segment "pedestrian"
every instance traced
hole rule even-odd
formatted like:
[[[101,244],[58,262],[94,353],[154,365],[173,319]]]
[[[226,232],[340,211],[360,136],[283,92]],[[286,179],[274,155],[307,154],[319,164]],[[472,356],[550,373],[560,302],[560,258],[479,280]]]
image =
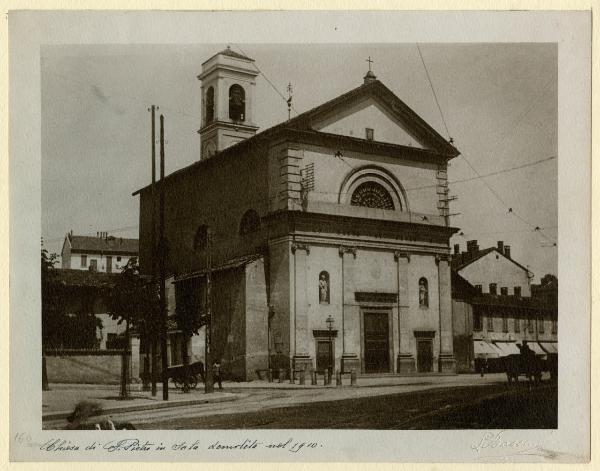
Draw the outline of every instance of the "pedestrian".
[[[220,390],[222,390],[221,367],[220,361],[216,360],[213,365],[213,384],[216,383],[218,384]]]

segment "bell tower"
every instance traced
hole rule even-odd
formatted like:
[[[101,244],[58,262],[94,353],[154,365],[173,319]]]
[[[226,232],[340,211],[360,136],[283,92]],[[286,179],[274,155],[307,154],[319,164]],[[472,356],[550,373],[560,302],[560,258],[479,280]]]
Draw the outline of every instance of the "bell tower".
[[[197,77],[201,81],[202,105],[202,124],[199,131],[201,144],[201,160],[205,159],[226,148],[254,135],[258,128],[254,123],[253,101],[254,99],[255,79],[259,72],[253,67],[254,60],[244,55],[234,52],[228,45],[226,49],[216,54],[202,64],[202,73]]]

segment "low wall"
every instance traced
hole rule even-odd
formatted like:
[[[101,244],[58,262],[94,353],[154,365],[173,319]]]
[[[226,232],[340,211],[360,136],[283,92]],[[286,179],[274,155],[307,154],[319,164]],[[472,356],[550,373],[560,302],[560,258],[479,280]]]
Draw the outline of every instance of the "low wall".
[[[121,379],[121,373],[122,351],[118,350],[63,350],[63,351],[46,352],[46,364],[48,380],[50,384],[55,383],[74,383],[97,384],[119,384]]]

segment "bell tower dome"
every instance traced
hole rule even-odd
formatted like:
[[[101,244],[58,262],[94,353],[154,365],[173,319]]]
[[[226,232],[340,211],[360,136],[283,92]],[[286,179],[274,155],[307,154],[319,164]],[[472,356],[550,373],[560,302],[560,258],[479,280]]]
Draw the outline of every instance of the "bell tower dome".
[[[226,49],[216,54],[202,64],[202,73],[197,77],[201,81],[202,105],[202,124],[199,131],[201,144],[201,160],[205,159],[226,148],[254,135],[258,128],[254,123],[253,103],[255,84],[255,79],[258,73],[253,65],[254,60],[244,55],[234,52],[228,45]]]

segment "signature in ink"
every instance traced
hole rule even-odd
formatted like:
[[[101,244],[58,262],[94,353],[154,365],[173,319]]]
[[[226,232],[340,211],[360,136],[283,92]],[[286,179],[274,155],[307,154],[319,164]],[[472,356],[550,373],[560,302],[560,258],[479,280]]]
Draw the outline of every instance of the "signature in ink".
[[[522,450],[526,449],[532,446],[525,440],[509,440],[504,437],[504,431],[503,430],[496,432],[486,432],[478,442],[471,445],[471,449],[480,454],[483,450],[490,449],[499,449]]]

